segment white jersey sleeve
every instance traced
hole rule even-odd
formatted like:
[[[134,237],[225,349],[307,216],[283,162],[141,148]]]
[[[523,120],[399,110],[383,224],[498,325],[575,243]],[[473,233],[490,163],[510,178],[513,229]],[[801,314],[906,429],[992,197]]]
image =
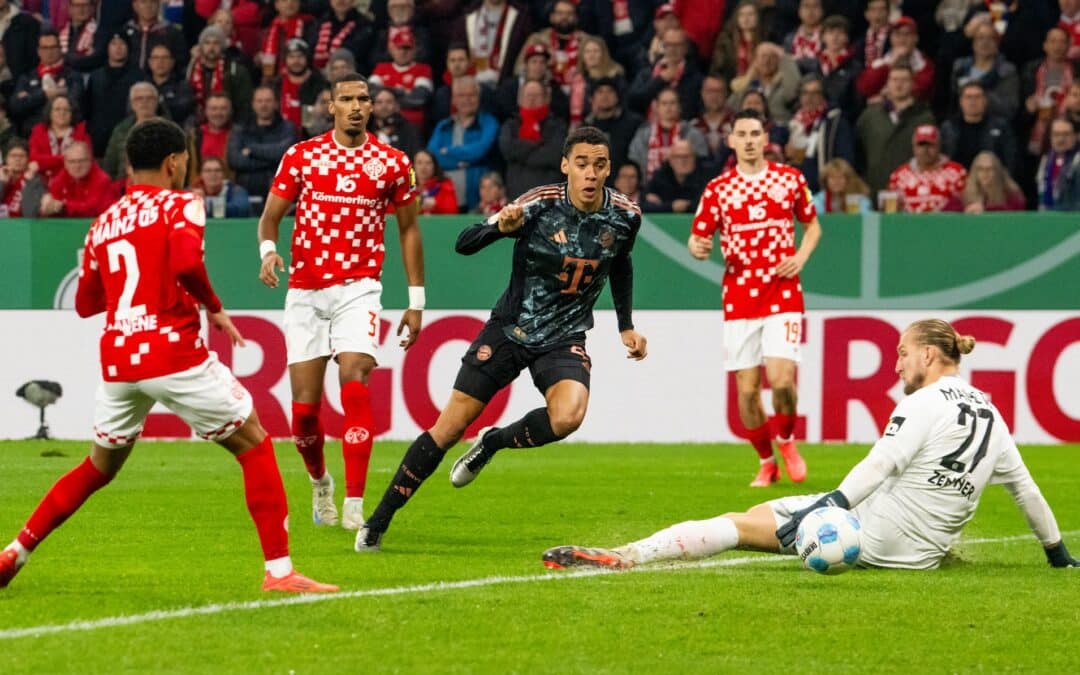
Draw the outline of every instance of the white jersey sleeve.
[[[1000,484],[1004,486],[1024,513],[1029,526],[1044,546],[1053,545],[1061,541],[1061,534],[1055,518],[1049,505],[1031,476],[1015,444],[1010,442],[1010,447],[1003,452],[990,479],[991,484]]]
[[[894,410],[882,437],[873,447],[871,453],[881,455],[890,463],[896,473],[902,472],[926,445],[934,424],[940,415],[935,413],[931,405],[932,401],[929,397],[912,395],[901,401]]]

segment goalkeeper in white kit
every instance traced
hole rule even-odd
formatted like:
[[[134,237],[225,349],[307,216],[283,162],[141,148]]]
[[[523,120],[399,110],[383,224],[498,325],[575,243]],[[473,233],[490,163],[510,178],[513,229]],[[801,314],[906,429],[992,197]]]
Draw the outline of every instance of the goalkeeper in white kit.
[[[681,522],[641,540],[611,550],[562,545],[544,552],[542,561],[549,567],[589,566],[622,569],[653,561],[705,557],[734,549],[793,554],[797,527],[806,515],[823,505],[850,509],[861,522],[862,566],[908,569],[936,569],[975,512],[983,490],[990,484],[1004,485],[1022,511],[1053,567],[1079,567],[1080,563],[1068,553],[1052,511],[1031,476],[1001,416],[987,395],[958,377],[960,358],[974,348],[974,337],[959,335],[945,320],[929,319],[915,322],[906,329],[899,344],[896,370],[904,384],[907,397],[898,404],[882,437],[832,493],[779,498],[755,506],[743,513],[730,513],[707,520]]]

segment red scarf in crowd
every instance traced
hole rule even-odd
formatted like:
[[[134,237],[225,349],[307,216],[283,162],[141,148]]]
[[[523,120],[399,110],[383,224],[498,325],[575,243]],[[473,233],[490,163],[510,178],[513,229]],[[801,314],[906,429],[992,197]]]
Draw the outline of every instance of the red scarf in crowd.
[[[0,202],[7,210],[6,217],[20,217],[22,214],[22,193],[26,183],[25,173],[9,180],[6,184],[0,197]]]
[[[865,38],[864,58],[863,63],[868,64],[872,64],[885,53],[885,46],[888,34],[888,28],[887,26],[874,31],[868,27]]]
[[[736,76],[744,75],[749,67],[752,57],[754,45],[750,41],[744,40],[741,34],[737,41],[736,48]]]
[[[669,130],[663,129],[658,122],[653,122],[651,128],[648,144],[645,181],[649,180],[656,171],[660,168],[670,152],[670,148],[674,141],[681,137],[682,127],[682,122],[678,122]]]
[[[302,127],[302,121],[300,95],[300,88],[310,74],[310,70],[308,75],[298,82],[295,82],[287,73],[281,77],[281,113],[284,118],[292,122],[298,130]]]
[[[305,14],[299,14],[289,19],[278,17],[274,18],[264,41],[262,52],[264,56],[276,61],[279,55],[280,50],[287,41],[294,38],[302,38],[305,24],[315,20],[312,16]]]
[[[551,28],[550,36],[551,69],[554,81],[561,85],[568,83],[568,75],[577,65],[579,46],[577,32],[572,33],[569,38],[562,38]]]
[[[812,130],[814,125],[825,115],[825,106],[813,110],[805,108],[801,108],[794,114],[792,122],[803,126],[805,133],[809,134]]]
[[[190,82],[197,105],[201,108],[205,103],[207,97],[212,93],[219,93],[223,91],[223,68],[224,58],[220,58],[214,67],[209,89],[207,89],[204,76],[205,69],[201,61],[197,62],[193,68],[191,73]]]
[[[822,50],[823,45],[821,39],[822,28],[819,26],[808,34],[804,32],[803,25],[796,30],[792,43],[791,52],[796,59],[803,58],[816,58],[817,54]]]
[[[477,10],[479,12],[476,30],[478,41],[486,45],[488,29],[494,31],[491,37],[490,50],[486,57],[486,67],[498,71],[501,67],[502,40],[510,3],[506,2],[503,6],[499,19],[496,25],[492,27],[486,22],[487,12],[483,6]],[[474,64],[477,55],[483,58],[484,54],[475,54],[478,50],[474,50]]]
[[[39,78],[44,78],[45,75],[52,75],[54,78],[62,72],[64,67],[64,63],[62,60],[57,63],[50,66],[40,63],[37,67],[37,73]]]
[[[220,159],[224,159],[226,155],[229,129],[215,130],[207,123],[200,126],[201,136],[201,141],[199,150],[202,160],[211,157],[215,157]]]
[[[62,154],[64,150],[70,146],[74,142],[73,135],[74,127],[69,127],[62,136],[57,136],[50,126],[47,131],[51,154],[57,156]]]
[[[519,113],[521,120],[521,124],[519,130],[519,138],[526,141],[539,142],[542,140],[541,128],[543,122],[547,117],[549,113],[549,105],[543,105],[533,108],[519,107]]]
[[[575,68],[570,75],[568,84],[569,94],[569,121],[570,129],[573,129],[580,125],[584,117],[585,109],[585,101],[587,94],[587,83],[585,78],[579,70]]]
[[[91,54],[94,48],[94,39],[97,28],[97,24],[94,19],[90,19],[79,31],[75,42],[74,49],[70,50],[70,35],[72,26],[70,23],[60,32],[59,37],[61,51],[65,54],[72,53],[79,56],[85,56]]]
[[[836,56],[832,56],[825,51],[820,52],[818,59],[822,75],[827,76],[847,62],[853,56],[853,51],[850,47]]]
[[[352,33],[356,26],[355,20],[348,20],[335,34],[331,35],[333,20],[327,20],[321,24],[314,52],[313,63],[316,69],[324,68],[327,64],[332,53],[341,48],[343,43]]]
[[[1063,112],[1065,97],[1074,79],[1073,69],[1070,61],[1066,61],[1061,65],[1062,75],[1059,90],[1048,94],[1046,81],[1047,77],[1048,67],[1046,60],[1043,60],[1036,69],[1034,94],[1039,100],[1048,95],[1052,100],[1051,112],[1049,117],[1037,113],[1029,138],[1028,150],[1032,154],[1039,155],[1044,152],[1048,144],[1048,135],[1049,121]]]

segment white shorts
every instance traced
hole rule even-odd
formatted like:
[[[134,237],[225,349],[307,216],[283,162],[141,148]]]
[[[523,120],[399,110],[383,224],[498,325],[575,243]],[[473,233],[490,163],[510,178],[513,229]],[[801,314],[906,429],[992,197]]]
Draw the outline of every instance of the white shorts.
[[[287,363],[292,364],[335,355],[343,352],[368,354],[376,358],[379,341],[379,321],[381,309],[381,282],[371,278],[364,278],[322,289],[289,289],[286,296],[284,322],[287,350]]]
[[[187,370],[160,377],[132,382],[104,382],[98,387],[94,416],[95,442],[102,447],[119,448],[135,442],[142,431],[146,417],[155,402],[159,402],[183,419],[201,438],[220,442],[241,427],[251,414],[253,407],[252,396],[212,351],[209,358],[201,364]]]
[[[782,358],[798,363],[801,359],[800,348],[803,317],[801,313],[792,312],[771,315],[763,318],[725,320],[723,327],[724,362],[725,370],[734,371],[757,367],[763,364],[766,358]]]

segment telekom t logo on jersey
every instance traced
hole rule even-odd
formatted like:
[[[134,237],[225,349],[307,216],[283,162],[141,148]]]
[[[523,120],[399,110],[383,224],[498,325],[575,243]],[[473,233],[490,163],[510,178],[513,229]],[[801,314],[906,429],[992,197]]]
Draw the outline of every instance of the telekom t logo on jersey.
[[[754,204],[748,205],[748,219],[751,221],[761,221],[766,219],[766,207],[765,203]]]
[[[355,192],[357,188],[356,182],[353,176],[343,175],[340,174],[336,176],[336,192]]]

